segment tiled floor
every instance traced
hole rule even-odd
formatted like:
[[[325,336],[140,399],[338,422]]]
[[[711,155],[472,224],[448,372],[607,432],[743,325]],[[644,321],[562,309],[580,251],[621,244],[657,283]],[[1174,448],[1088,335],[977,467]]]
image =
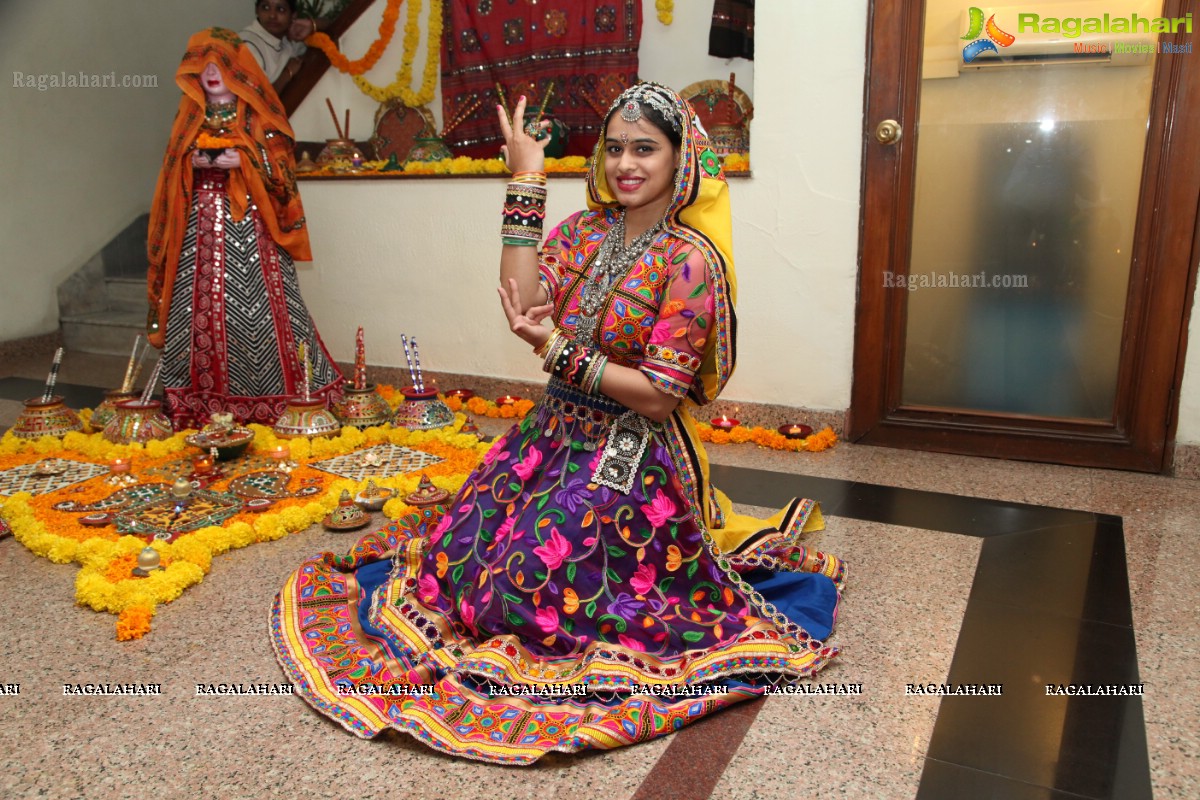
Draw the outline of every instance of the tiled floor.
[[[789,798],[819,796],[875,798],[1200,798],[1200,672],[1196,668],[1200,628],[1193,611],[1200,596],[1200,558],[1192,536],[1200,511],[1200,483],[1169,478],[841,445],[823,454],[784,454],[743,446],[710,448],[718,482],[739,503],[771,507],[796,491],[821,500],[829,523],[817,546],[847,558],[850,578],[836,635],[843,653],[819,682],[862,685],[862,696],[775,696],[724,712],[663,740],[607,753],[549,757],[532,768],[501,768],[440,756],[406,738],[360,741],[311,711],[297,698],[195,697],[195,683],[282,681],[266,637],[267,608],[286,574],[312,551],[347,549],[353,538],[314,528],[283,540],[227,553],[204,582],[158,612],[151,635],[130,644],[112,641],[112,619],[72,605],[75,568],[37,559],[11,538],[0,542],[0,601],[5,609],[0,683],[21,683],[21,695],[0,697],[0,751],[8,755],[0,783],[4,797],[192,797],[350,797],[395,794],[411,797]],[[11,424],[23,398],[37,393],[48,358],[0,364],[0,426]],[[59,378],[83,406],[124,369],[117,361],[68,355]],[[63,682],[162,682],[164,696],[143,701],[63,697]],[[1046,697],[1045,683],[1145,683],[1145,697]],[[1002,697],[906,696],[905,685],[949,683],[1003,683]]]

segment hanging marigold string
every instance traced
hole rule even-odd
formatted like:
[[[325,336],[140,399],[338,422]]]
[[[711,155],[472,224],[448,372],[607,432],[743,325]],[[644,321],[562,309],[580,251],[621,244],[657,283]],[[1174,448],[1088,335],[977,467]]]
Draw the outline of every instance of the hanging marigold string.
[[[673,15],[674,5],[673,0],[656,0],[655,4],[657,13],[657,19],[664,25],[670,25],[673,20]]]
[[[376,87],[360,75],[355,75],[354,80],[360,90],[382,104],[397,98],[407,107],[417,107],[429,103],[433,98],[437,82],[440,59],[440,43],[442,32],[442,0],[430,0],[426,60],[421,87],[414,93],[411,88],[412,70],[420,38],[419,16],[420,0],[410,0],[406,22],[401,65],[393,82],[385,87]]]
[[[320,49],[329,59],[332,65],[341,72],[355,76],[362,75],[376,64],[392,40],[399,14],[400,0],[388,0],[380,25],[378,38],[368,49],[362,58],[352,62],[339,51],[337,46],[326,33],[316,32],[304,40],[307,45]]]

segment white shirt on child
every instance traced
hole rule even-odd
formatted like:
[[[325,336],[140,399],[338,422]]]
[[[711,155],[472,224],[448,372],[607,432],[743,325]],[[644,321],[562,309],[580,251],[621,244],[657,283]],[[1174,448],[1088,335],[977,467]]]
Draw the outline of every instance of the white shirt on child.
[[[272,35],[263,28],[257,20],[239,32],[239,36],[246,42],[255,58],[272,84],[281,75],[291,58],[302,56],[306,51],[306,46],[300,42],[295,42],[285,37],[279,38]]]

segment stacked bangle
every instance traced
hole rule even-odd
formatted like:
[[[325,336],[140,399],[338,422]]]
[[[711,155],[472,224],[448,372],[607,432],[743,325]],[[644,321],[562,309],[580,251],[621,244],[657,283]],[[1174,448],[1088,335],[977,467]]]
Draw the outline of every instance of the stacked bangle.
[[[580,345],[556,329],[546,344],[538,351],[544,356],[543,370],[591,395],[598,394],[603,373],[608,362],[608,358],[596,349]]]
[[[505,245],[526,246],[537,246],[541,243],[546,203],[546,173],[528,171],[515,173],[507,186],[501,231],[502,241]]]

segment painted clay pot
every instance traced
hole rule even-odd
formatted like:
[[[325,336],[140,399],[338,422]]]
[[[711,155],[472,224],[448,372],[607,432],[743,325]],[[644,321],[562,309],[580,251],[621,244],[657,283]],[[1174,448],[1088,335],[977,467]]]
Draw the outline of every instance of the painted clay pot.
[[[112,389],[105,392],[104,399],[95,409],[89,423],[92,430],[97,431],[103,431],[109,421],[115,416],[117,403],[137,399],[141,393],[136,391],[124,391],[120,389]]]
[[[275,435],[283,438],[335,436],[339,434],[342,426],[326,406],[325,399],[305,399],[301,397],[293,397],[288,400],[285,410],[273,428]]]
[[[161,401],[153,400],[144,403],[139,400],[130,400],[116,404],[113,418],[106,424],[102,434],[106,440],[115,444],[144,443],[151,440],[169,439],[174,433],[170,420],[163,414]]]
[[[405,387],[400,390],[405,399],[398,407],[393,418],[393,425],[410,430],[424,430],[440,428],[453,424],[455,417],[449,408],[438,396],[436,390],[419,391],[412,387]]]
[[[342,400],[334,404],[331,410],[342,424],[355,427],[361,430],[374,426],[382,426],[391,420],[392,410],[382,396],[377,393],[375,384],[368,384],[362,389],[357,389],[350,381],[344,384],[344,395]]]
[[[41,397],[24,400],[24,409],[11,429],[14,436],[21,438],[34,439],[44,436],[62,436],[68,433],[82,430],[83,424],[76,412],[66,406],[61,396],[56,395],[45,401]]]

